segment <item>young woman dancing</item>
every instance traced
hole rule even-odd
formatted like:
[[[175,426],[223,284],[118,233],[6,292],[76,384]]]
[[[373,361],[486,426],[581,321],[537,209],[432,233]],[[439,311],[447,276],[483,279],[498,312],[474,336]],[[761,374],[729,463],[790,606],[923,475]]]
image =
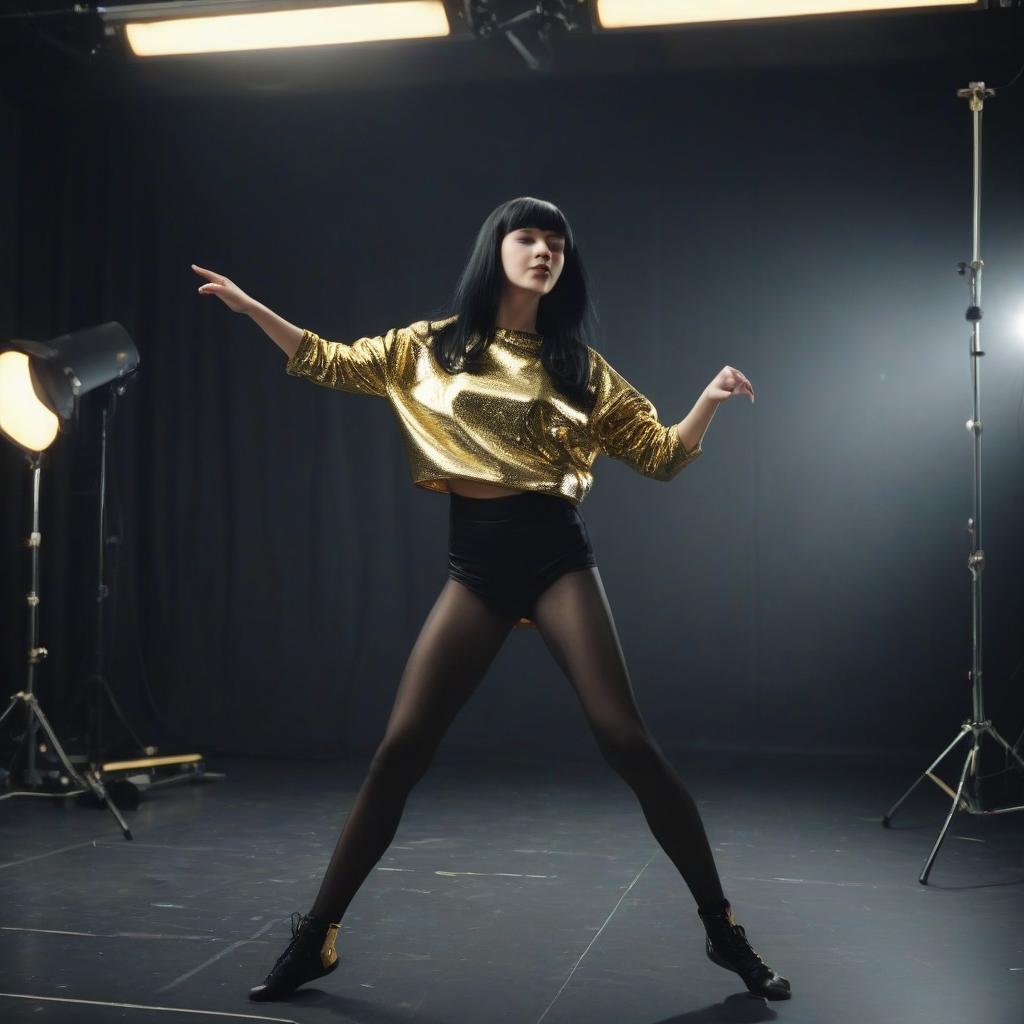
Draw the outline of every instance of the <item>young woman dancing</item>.
[[[656,480],[669,481],[701,453],[701,441],[718,405],[735,395],[755,396],[748,378],[729,365],[721,369],[680,424],[662,426],[654,406],[587,343],[594,315],[583,265],[568,219],[550,202],[524,196],[499,205],[484,221],[445,318],[422,321],[348,344],[325,340],[282,319],[221,274],[192,265],[206,281],[198,290],[251,317],[288,356],[287,372],[326,387],[388,399],[399,421],[416,485],[450,495],[448,577],[415,642],[399,683],[393,709],[309,913],[292,914],[292,938],[262,983],[249,992],[255,1001],[276,1000],[338,968],[335,940],[344,914],[358,889],[393,840],[409,793],[426,771],[443,736],[513,628],[535,627],[575,690],[602,754],[633,790],[654,836],[674,863],[695,900],[711,961],[740,975],[750,992],[772,1000],[790,998],[790,985],[751,948],[725,897],[697,807],[641,717],[584,520],[577,509],[592,486],[591,465],[601,452]]]

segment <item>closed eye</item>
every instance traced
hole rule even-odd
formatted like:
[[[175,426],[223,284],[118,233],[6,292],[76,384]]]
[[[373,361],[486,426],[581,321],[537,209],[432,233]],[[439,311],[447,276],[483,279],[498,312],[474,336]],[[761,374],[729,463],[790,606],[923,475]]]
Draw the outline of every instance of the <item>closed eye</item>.
[[[553,252],[561,252],[563,248],[563,244],[552,244],[550,247]],[[529,238],[520,238],[520,243],[531,245],[533,240]]]

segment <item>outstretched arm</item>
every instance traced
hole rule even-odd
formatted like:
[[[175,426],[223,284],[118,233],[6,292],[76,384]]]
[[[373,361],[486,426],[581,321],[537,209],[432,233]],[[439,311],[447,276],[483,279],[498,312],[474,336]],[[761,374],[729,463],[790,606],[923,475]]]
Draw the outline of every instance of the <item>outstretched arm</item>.
[[[221,299],[232,311],[245,313],[251,317],[291,360],[294,355],[303,336],[303,330],[285,320],[267,307],[250,297],[235,283],[223,275],[193,264],[192,269],[200,276],[205,278],[206,282],[197,289],[200,294],[214,295]]]

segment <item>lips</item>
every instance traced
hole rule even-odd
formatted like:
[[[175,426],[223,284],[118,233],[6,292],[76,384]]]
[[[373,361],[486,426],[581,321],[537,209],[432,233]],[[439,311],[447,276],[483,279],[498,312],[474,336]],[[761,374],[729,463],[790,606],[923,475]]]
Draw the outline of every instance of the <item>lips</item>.
[[[550,275],[550,268],[543,266],[537,266],[537,267],[530,268],[534,271],[538,271],[543,272]]]

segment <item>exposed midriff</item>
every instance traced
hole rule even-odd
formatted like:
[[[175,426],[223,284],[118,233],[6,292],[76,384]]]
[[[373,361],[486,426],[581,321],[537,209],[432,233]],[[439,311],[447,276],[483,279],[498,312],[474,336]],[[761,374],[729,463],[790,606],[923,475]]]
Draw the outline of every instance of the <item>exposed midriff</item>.
[[[482,482],[459,479],[448,479],[447,483],[451,491],[464,497],[477,498],[496,498],[524,493],[520,490],[510,489]]]

